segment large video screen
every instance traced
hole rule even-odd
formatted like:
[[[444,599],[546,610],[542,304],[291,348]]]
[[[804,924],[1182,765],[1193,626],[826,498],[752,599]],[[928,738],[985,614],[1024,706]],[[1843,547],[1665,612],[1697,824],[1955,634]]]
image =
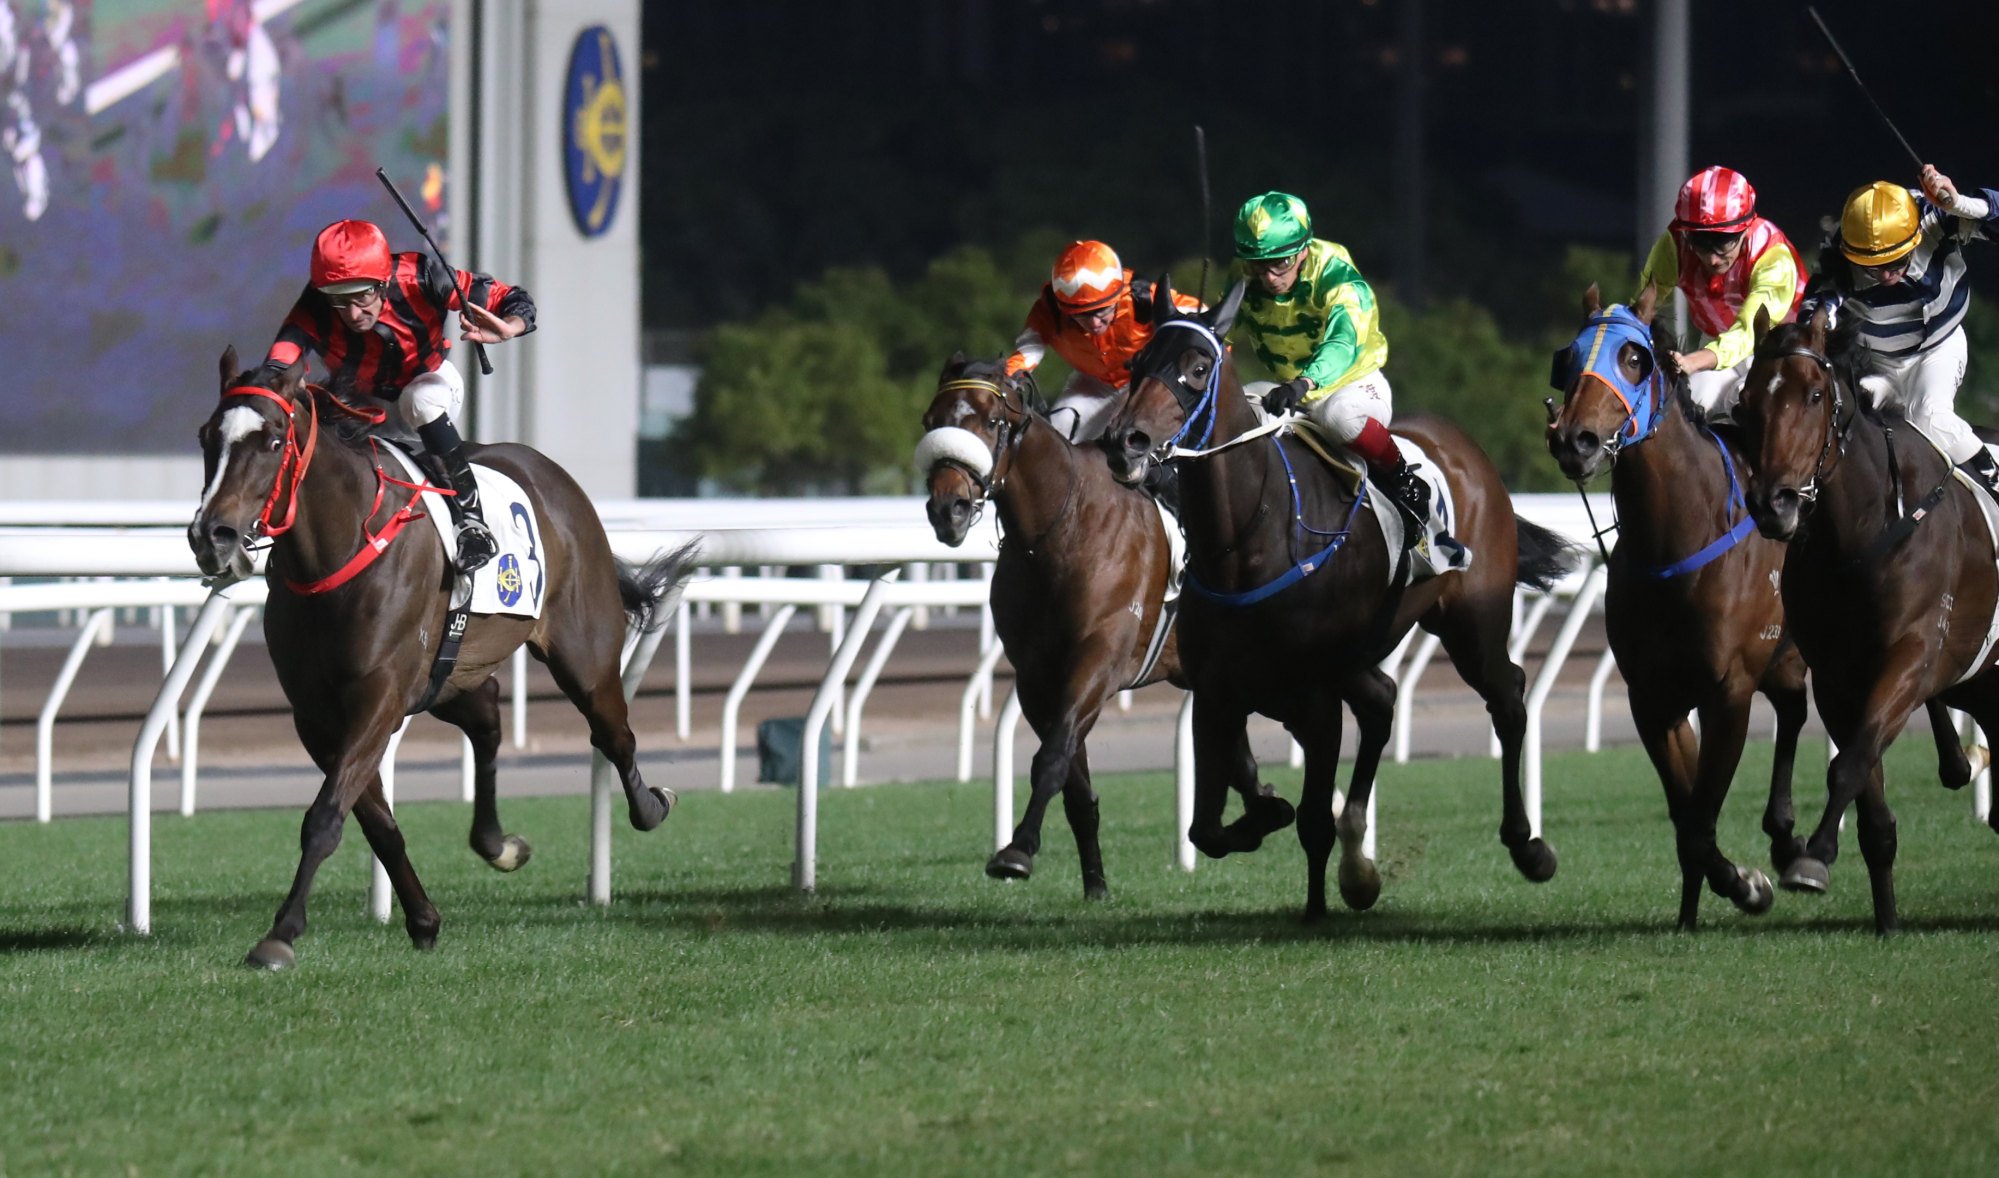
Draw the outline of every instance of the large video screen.
[[[0,454],[156,454],[188,450],[216,395],[217,358],[232,342],[247,359],[260,356],[305,281],[311,241],[322,226],[347,216],[377,220],[400,249],[415,240],[373,175],[383,165],[418,211],[442,230],[448,93],[449,0],[0,0],[0,333]]]

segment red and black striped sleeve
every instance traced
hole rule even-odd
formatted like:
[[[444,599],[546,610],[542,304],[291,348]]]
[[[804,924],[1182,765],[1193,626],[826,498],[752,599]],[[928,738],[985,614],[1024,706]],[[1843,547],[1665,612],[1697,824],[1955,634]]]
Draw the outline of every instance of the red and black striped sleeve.
[[[329,325],[325,300],[309,285],[302,293],[281,325],[265,359],[265,365],[282,368],[289,367],[308,352],[324,354]]]
[[[447,289],[439,279],[442,270],[429,256],[419,256],[420,279],[434,306],[447,311],[457,307],[461,299],[477,303],[502,318],[520,316],[528,333],[536,329],[536,308],[532,298],[524,288],[503,283],[484,273],[454,270],[455,289]]]

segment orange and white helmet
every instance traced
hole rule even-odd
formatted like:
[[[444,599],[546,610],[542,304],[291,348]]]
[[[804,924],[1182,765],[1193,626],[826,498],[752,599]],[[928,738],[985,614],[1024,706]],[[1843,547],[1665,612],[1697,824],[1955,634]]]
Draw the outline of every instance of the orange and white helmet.
[[[1116,300],[1127,288],[1125,272],[1118,257],[1110,247],[1099,241],[1077,241],[1066,247],[1058,257],[1051,271],[1050,286],[1059,307],[1066,312],[1078,314],[1098,309]]]
[[[1670,226],[1671,230],[1701,233],[1739,233],[1755,218],[1755,190],[1741,174],[1725,167],[1713,166],[1696,173],[1682,188],[1676,201],[1675,218]]]

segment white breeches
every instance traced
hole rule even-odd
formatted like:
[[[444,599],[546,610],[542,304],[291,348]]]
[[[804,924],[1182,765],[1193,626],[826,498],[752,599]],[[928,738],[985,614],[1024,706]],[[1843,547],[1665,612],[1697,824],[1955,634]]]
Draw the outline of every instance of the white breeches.
[[[415,429],[448,415],[455,425],[461,425],[465,392],[462,377],[451,361],[446,360],[435,370],[416,377],[405,386],[400,399],[405,419]]]
[[[1954,410],[1954,401],[1966,370],[1968,347],[1961,325],[1936,345],[1912,356],[1892,358],[1868,357],[1860,384],[1878,408],[1897,408],[1956,464],[1973,458],[1982,446],[1969,425]]]
[[[1119,404],[1119,390],[1100,380],[1081,373],[1072,373],[1047,415],[1051,423],[1062,430],[1072,443],[1092,441],[1101,436]]]
[[[1739,400],[1743,382],[1752,360],[1745,359],[1735,366],[1725,369],[1715,369],[1693,374],[1687,378],[1690,397],[1709,417],[1729,412]]]
[[[1304,410],[1314,421],[1344,444],[1358,437],[1368,419],[1388,426],[1392,416],[1392,390],[1384,374],[1378,370],[1351,381],[1319,399],[1305,402]]]

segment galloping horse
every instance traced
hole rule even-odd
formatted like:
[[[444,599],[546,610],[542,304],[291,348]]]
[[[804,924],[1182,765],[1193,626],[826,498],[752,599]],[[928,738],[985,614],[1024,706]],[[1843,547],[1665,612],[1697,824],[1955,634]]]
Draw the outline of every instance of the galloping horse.
[[[1999,585],[1993,543],[1974,491],[1957,480],[1949,462],[1901,416],[1862,407],[1849,365],[1855,342],[1843,332],[1830,340],[1823,309],[1806,322],[1759,328],[1759,343],[1737,412],[1756,462],[1748,493],[1748,506],[1764,535],[1790,541],[1782,581],[1789,626],[1811,671],[1818,711],[1838,749],[1827,773],[1828,803],[1801,856],[1786,869],[1780,882],[1787,889],[1823,893],[1837,852],[1840,816],[1858,799],[1859,843],[1869,872],[1877,932],[1889,934],[1898,926],[1892,870],[1897,848],[1896,819],[1886,803],[1881,758],[1917,706],[1930,703],[1933,724],[1943,705],[1967,711],[1987,733],[1999,726],[1999,677],[1991,674]],[[1946,784],[1962,784],[1954,738],[1936,733]]]
[[[1782,637],[1784,616],[1778,585],[1785,549],[1755,533],[1743,502],[1739,470],[1747,466],[1738,442],[1709,430],[1681,384],[1667,382],[1664,358],[1653,338],[1654,288],[1648,287],[1634,307],[1605,310],[1593,285],[1584,296],[1584,329],[1556,361],[1564,398],[1558,416],[1551,405],[1547,444],[1565,476],[1582,485],[1609,467],[1619,536],[1609,560],[1605,607],[1608,642],[1626,682],[1634,724],[1664,788],[1682,874],[1680,927],[1695,927],[1703,882],[1753,916],[1769,911],[1774,891],[1762,871],[1735,865],[1716,846],[1716,823],[1744,747],[1753,693],[1763,691],[1778,712],[1777,744],[1763,825],[1776,869],[1786,868],[1804,849],[1794,833],[1790,785],[1798,736],[1806,716],[1805,663]],[[1698,738],[1687,716],[1696,709],[1701,719]]]
[[[1031,764],[1032,794],[1011,842],[992,856],[985,871],[999,880],[1030,878],[1047,806],[1058,791],[1078,847],[1086,897],[1108,896],[1098,839],[1099,812],[1090,779],[1085,742],[1106,703],[1120,690],[1166,679],[1184,687],[1170,619],[1161,616],[1171,557],[1160,514],[1148,496],[1113,481],[1099,449],[1074,446],[1020,397],[1001,388],[996,364],[969,364],[961,353],[947,362],[923,422],[926,431],[915,459],[928,484],[927,514],[940,541],[955,547],[962,542],[988,500],[997,508],[1004,535],[990,591],[994,625],[1015,672],[1022,713],[1042,743]],[[1244,743],[1231,780],[1243,794],[1247,815],[1237,823],[1238,837],[1251,842],[1292,822],[1292,806],[1258,783]],[[1144,662],[1156,633],[1163,643],[1150,666]]]
[[[1360,497],[1374,492],[1341,479],[1289,438],[1249,438],[1260,423],[1221,344],[1244,295],[1239,283],[1215,311],[1190,317],[1173,310],[1163,277],[1155,301],[1156,335],[1132,364],[1133,392],[1105,435],[1114,475],[1135,482],[1185,426],[1202,428],[1210,449],[1181,474],[1183,514],[1189,549],[1188,588],[1180,616],[1180,654],[1195,697],[1196,806],[1191,839],[1211,857],[1243,849],[1220,824],[1226,781],[1251,711],[1280,720],[1304,747],[1307,761],[1297,829],[1308,860],[1307,918],[1326,912],[1325,869],[1336,834],[1343,849],[1338,884],[1348,906],[1365,910],[1379,897],[1380,875],[1362,850],[1369,792],[1392,719],[1396,684],[1377,666],[1415,623],[1438,635],[1459,672],[1483,696],[1502,744],[1503,818],[1499,835],[1523,876],[1537,882],[1553,877],[1556,853],[1531,831],[1518,780],[1525,723],[1524,672],[1507,657],[1515,582],[1548,588],[1573,562],[1573,551],[1550,532],[1516,518],[1497,470],[1467,435],[1445,421],[1416,414],[1397,420],[1396,432],[1418,442],[1443,471],[1457,506],[1452,530],[1476,555],[1470,567],[1405,586],[1390,583],[1399,559]],[[1360,740],[1346,804],[1335,825],[1333,798],[1342,731],[1342,701],[1354,712]]]
[[[245,963],[272,969],[295,964],[294,941],[305,929],[307,897],[317,868],[338,845],[350,809],[390,876],[416,948],[433,947],[441,922],[407,858],[403,837],[382,794],[378,763],[403,718],[431,697],[430,673],[441,644],[454,573],[427,525],[401,543],[389,542],[413,516],[415,488],[387,475],[373,440],[335,423],[360,417],[320,387],[304,384],[300,364],[278,375],[239,372],[233,347],[221,358],[221,400],[200,432],[207,487],[187,535],[200,569],[209,576],[250,574],[249,543],[271,539],[264,633],[300,739],[325,778],[302,823],[300,867],[270,931],[249,953]],[[545,662],[558,685],[589,721],[592,742],[619,770],[633,827],[657,828],[674,804],[671,791],[646,786],[638,770],[620,674],[620,652],[628,617],[643,627],[658,624],[657,607],[690,571],[685,548],[632,570],[616,562],[590,501],[567,473],[527,446],[476,447],[479,462],[512,476],[526,492],[540,525],[534,557],[547,579],[542,616],[472,615],[455,668],[427,710],[464,731],[474,745],[476,793],[470,844],[492,867],[512,872],[530,856],[526,840],[503,832],[496,812],[494,760],[500,739],[499,687],[491,672],[524,642]]]

